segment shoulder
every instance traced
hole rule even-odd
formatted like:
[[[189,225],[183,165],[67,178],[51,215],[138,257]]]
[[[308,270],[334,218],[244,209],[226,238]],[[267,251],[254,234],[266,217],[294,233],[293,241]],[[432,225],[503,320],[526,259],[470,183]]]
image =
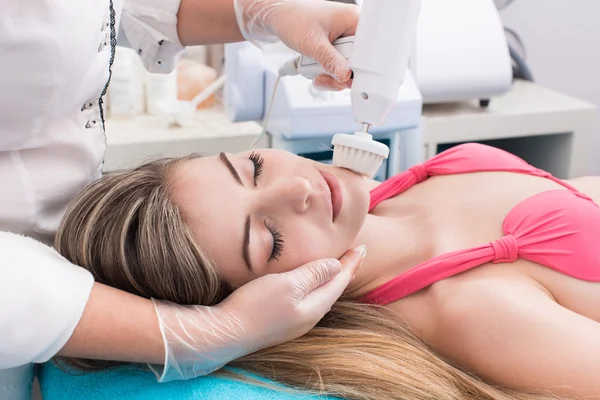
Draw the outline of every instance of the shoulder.
[[[443,285],[430,288],[430,309],[436,323],[428,331],[425,340],[445,359],[493,384],[519,390],[549,391],[561,396],[565,395],[571,397],[600,396],[600,382],[597,378],[597,373],[600,369],[600,324],[568,309],[555,302],[540,286],[526,278],[505,279],[489,274],[475,274],[476,278],[449,280]]]
[[[519,353],[526,352],[526,339],[539,329],[533,316],[556,304],[542,289],[526,278],[518,279],[507,277],[487,276],[483,275],[458,279],[449,279],[431,287],[429,295],[429,308],[432,312],[432,321],[424,338],[440,355],[467,370],[497,384],[512,386],[519,386],[521,382],[515,382],[512,377],[505,374],[518,360]]]
[[[460,326],[466,326],[480,325],[494,319],[503,314],[515,312],[514,308],[521,309],[522,303],[526,303],[532,296],[547,296],[545,292],[535,285],[526,277],[514,279],[509,276],[477,276],[475,277],[461,277],[438,282],[430,288],[428,296],[430,306],[435,309],[436,323],[437,327],[443,327],[447,329],[465,329]]]
[[[474,270],[437,282],[429,288],[427,294],[429,305],[435,312],[437,324],[456,326],[457,319],[465,323],[480,323],[484,322],[493,315],[505,312],[511,312],[514,308],[523,309],[523,303],[527,303],[532,297],[541,297],[545,299],[551,299],[545,290],[527,275],[513,272],[519,268],[514,268],[510,271],[502,265],[494,265],[490,264],[481,266]]]

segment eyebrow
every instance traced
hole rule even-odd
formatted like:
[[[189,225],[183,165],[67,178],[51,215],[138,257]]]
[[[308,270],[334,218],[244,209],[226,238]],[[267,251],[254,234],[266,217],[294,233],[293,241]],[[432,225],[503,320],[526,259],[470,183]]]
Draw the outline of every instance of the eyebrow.
[[[246,264],[247,268],[251,271],[253,270],[252,265],[250,259],[249,247],[250,239],[250,233],[251,221],[250,216],[248,216],[245,223],[244,234],[242,249],[242,256]],[[220,152],[219,157],[223,162],[234,178],[239,184],[243,186],[241,179],[235,168],[229,160],[225,154],[226,153]]]
[[[244,234],[242,253],[243,258],[246,263],[248,269],[251,271],[253,270],[250,259],[249,249],[251,220],[249,216],[248,216],[246,220]]]
[[[219,155],[220,160],[221,159],[235,179],[240,185],[244,185],[243,184],[239,175],[237,171],[225,154],[225,153],[221,152]]]

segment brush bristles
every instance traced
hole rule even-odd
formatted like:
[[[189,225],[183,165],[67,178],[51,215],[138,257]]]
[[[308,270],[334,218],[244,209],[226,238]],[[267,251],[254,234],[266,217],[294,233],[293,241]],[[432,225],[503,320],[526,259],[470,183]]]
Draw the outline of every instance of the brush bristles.
[[[357,173],[373,178],[381,166],[384,159],[382,156],[366,151],[347,146],[335,145],[333,159],[333,165],[335,166],[349,169]]]

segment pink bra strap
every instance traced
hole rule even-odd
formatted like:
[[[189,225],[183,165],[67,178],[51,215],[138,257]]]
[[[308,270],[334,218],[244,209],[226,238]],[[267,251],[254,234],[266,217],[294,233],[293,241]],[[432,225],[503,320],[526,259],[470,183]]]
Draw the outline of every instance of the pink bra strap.
[[[518,243],[515,237],[511,235],[506,235],[500,239],[478,247],[466,250],[461,250],[437,256],[399,275],[363,296],[361,301],[372,304],[385,305],[403,298],[427,287],[437,282],[490,262],[497,263],[515,262],[519,257]]]

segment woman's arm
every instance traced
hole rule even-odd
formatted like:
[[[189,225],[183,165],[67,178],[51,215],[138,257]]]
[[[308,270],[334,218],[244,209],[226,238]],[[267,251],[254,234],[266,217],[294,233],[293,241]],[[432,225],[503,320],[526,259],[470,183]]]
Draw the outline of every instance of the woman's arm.
[[[347,287],[364,257],[364,249],[349,251],[339,260],[317,260],[285,273],[262,277],[238,289],[218,307],[186,307],[144,299],[95,282],[89,272],[70,263],[52,248],[32,239],[6,232],[0,232],[0,369],[15,367],[30,363],[44,363],[57,354],[62,356],[167,365],[154,369],[161,381],[184,379],[206,374],[245,354],[295,338],[307,332],[322,318]]]
[[[151,364],[151,368],[162,382],[180,379],[187,379],[211,373],[231,361],[247,354],[300,336],[312,328],[326,313],[343,292],[354,275],[366,253],[364,248],[347,252],[339,261],[334,259],[311,262],[286,273],[264,276],[241,287],[220,304],[214,307],[192,306],[183,306],[162,302],[154,302],[95,283],[81,319],[67,343],[58,354],[65,356],[144,363]]]
[[[315,83],[325,89],[340,90],[349,87],[351,72],[345,59],[330,43],[340,37],[354,34],[359,18],[359,7],[330,1],[276,0],[124,0],[118,41],[136,50],[148,71],[156,73],[167,73],[174,70],[177,58],[184,46],[236,42],[246,39],[257,45],[281,41],[289,47],[318,61],[328,73],[315,78]]]
[[[178,21],[177,32],[180,41],[185,45],[234,42],[246,39],[257,45],[276,42],[280,40],[287,46],[318,61],[328,73],[315,78],[315,83],[321,87],[336,90],[349,88],[351,73],[346,60],[330,43],[341,36],[354,35],[359,17],[359,8],[354,5],[328,1],[276,0],[181,0],[177,17]]]
[[[177,31],[181,42],[184,46],[208,44],[227,43],[236,42],[245,40],[238,26],[234,9],[234,4],[232,0],[182,0],[177,15],[178,22],[177,25]]]
[[[164,344],[153,303],[152,301],[95,282],[80,321],[64,347],[59,351],[58,355],[72,357],[142,363],[163,364],[165,357]]]
[[[81,316],[90,295],[94,282],[92,275],[88,272],[69,263],[49,247],[33,239],[7,232],[0,232],[0,369],[17,367],[25,364],[45,362],[57,353],[71,335]]]
[[[233,0],[124,0],[118,36],[119,45],[133,48],[139,55],[146,69],[153,73],[169,73],[175,69],[178,57],[186,46],[235,42],[244,40],[237,23]]]
[[[551,391],[559,395],[578,396],[600,396],[600,380],[597,375],[600,370],[600,324],[573,312],[559,305],[546,293],[530,282],[500,282],[496,280],[491,282],[484,281],[474,282],[464,285],[461,292],[444,306],[439,325],[433,341],[440,352],[472,372],[491,382],[507,387],[524,390],[529,389]]]
[[[92,275],[82,268],[72,265],[52,248],[30,238],[0,231],[0,369],[14,367],[29,363],[44,363],[57,354],[67,356],[136,362],[163,363],[165,358],[165,347],[152,301],[141,298],[94,282]]]

